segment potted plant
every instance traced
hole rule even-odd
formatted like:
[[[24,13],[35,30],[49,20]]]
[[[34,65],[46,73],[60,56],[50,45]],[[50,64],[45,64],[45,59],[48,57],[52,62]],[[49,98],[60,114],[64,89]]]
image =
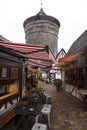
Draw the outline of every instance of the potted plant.
[[[31,90],[32,94],[35,94],[33,95],[37,94],[37,92],[36,88],[32,87]]]
[[[26,96],[32,96],[32,95],[37,93],[36,88],[32,87],[32,85],[31,84],[27,84],[25,87],[26,89],[25,94],[26,92]]]
[[[61,90],[62,80],[60,79],[55,79],[54,82],[54,84],[56,88],[56,90]]]
[[[28,96],[32,96],[31,88],[32,88],[31,84],[26,84],[25,87],[25,95]]]
[[[25,86],[26,90],[30,90],[32,87],[32,85],[30,84],[26,84]]]

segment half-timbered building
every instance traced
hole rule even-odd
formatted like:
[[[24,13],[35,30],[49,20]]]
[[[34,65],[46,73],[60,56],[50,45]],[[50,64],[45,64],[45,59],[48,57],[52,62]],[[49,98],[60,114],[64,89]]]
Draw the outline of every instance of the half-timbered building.
[[[62,70],[62,77],[63,87],[68,93],[72,95],[78,99],[83,100],[83,97],[87,95],[87,29],[72,45],[68,52],[67,52],[66,56],[60,59],[59,60],[58,66],[60,66]]]

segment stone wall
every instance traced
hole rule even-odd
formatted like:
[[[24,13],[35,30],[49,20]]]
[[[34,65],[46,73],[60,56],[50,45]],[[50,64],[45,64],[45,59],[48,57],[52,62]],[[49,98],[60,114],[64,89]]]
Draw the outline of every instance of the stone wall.
[[[26,25],[24,29],[25,33],[25,35],[26,43],[38,45],[48,45],[51,49],[53,51],[54,55],[58,53],[58,42],[57,44],[58,40],[58,34],[59,30],[58,26],[54,23],[46,20],[39,20],[31,22],[27,24]]]

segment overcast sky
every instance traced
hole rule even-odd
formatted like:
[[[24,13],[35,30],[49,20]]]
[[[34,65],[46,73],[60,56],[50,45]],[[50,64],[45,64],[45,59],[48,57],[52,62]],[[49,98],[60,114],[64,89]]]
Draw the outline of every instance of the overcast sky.
[[[58,50],[60,51],[61,48],[64,48],[67,52],[73,42],[87,29],[87,0],[43,0],[43,4],[42,6],[46,14],[52,16],[56,18],[60,21],[61,26],[60,26],[58,38]],[[0,0],[0,35],[2,35],[12,42],[21,43],[25,43],[25,36],[24,32],[23,23],[28,17],[35,15],[38,13],[41,7],[41,3],[40,0]]]

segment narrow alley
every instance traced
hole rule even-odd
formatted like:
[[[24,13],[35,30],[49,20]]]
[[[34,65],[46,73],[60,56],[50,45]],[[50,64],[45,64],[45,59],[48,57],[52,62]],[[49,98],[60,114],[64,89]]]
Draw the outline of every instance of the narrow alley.
[[[52,130],[87,130],[87,112],[83,111],[81,107],[79,107],[79,105],[78,101],[71,97],[70,95],[63,91],[56,91],[56,89],[52,86],[54,85],[39,82],[39,86],[43,88],[52,95],[53,112],[53,125]]]
[[[51,127],[50,126],[49,130],[87,130],[87,112],[82,110],[82,108],[78,107],[79,103],[73,98],[70,95],[63,91],[56,91],[55,86],[54,88],[53,84],[48,84],[44,82],[39,81],[39,86],[40,88],[44,88],[46,91],[52,95],[52,99],[53,111],[53,117]],[[0,129],[3,130],[14,130],[16,129],[14,124],[11,120],[7,125]],[[27,130],[29,130],[28,127]]]

